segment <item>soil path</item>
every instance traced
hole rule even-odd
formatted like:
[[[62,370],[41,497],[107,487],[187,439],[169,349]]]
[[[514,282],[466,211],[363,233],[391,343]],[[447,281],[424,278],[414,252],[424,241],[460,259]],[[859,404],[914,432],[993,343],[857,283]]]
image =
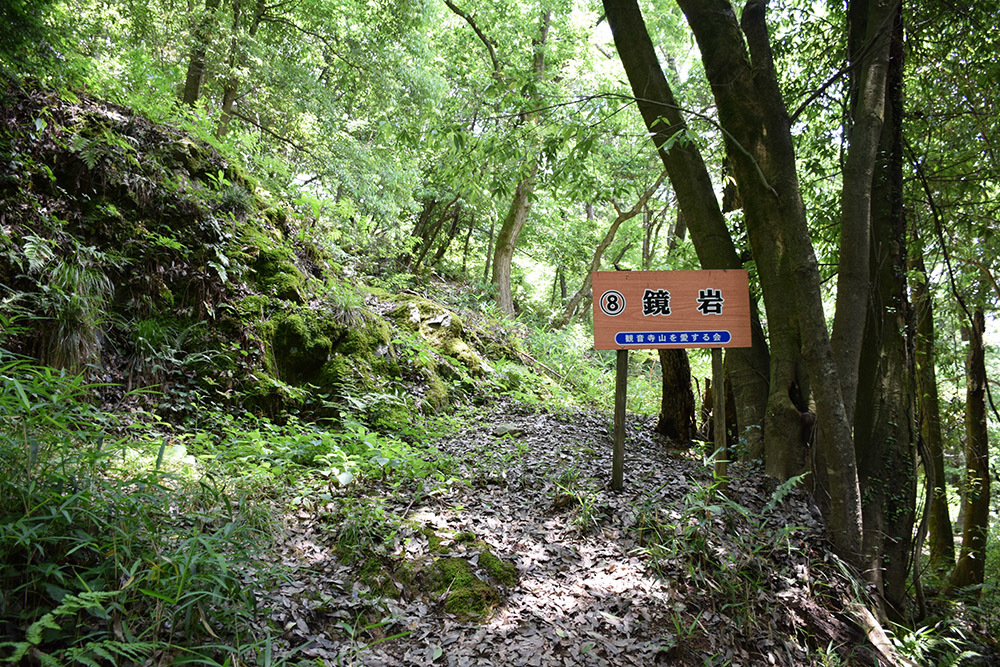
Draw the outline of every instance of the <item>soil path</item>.
[[[696,590],[707,581],[692,581],[684,554],[661,556],[654,570],[640,542],[642,525],[682,525],[711,482],[711,474],[699,456],[673,451],[652,434],[651,424],[633,419],[628,424],[624,492],[610,491],[611,441],[607,416],[592,412],[544,413],[513,404],[503,404],[437,446],[458,461],[456,476],[466,481],[424,486],[426,494],[384,508],[406,518],[392,544],[393,557],[417,561],[442,555],[427,542],[427,528],[439,535],[473,534],[497,556],[517,566],[517,583],[500,589],[502,600],[482,622],[466,621],[444,611],[440,594],[414,594],[399,584],[400,599],[372,596],[353,568],[332,558],[321,515],[304,512],[289,533],[284,562],[293,580],[275,595],[272,619],[286,629],[290,643],[302,657],[326,659],[327,664],[405,665],[567,665],[752,664],[770,654],[770,664],[806,664],[806,648],[786,643],[779,653],[767,624],[736,641],[732,619]],[[794,498],[784,504],[779,522],[801,526],[816,537],[819,524],[807,502]],[[763,483],[749,483],[734,473],[729,495],[743,503],[761,507],[771,495]],[[446,542],[447,556],[465,558],[477,569],[479,553],[463,544]],[[797,585],[790,551],[785,585],[789,598],[806,598]],[[725,544],[706,541],[703,548],[725,551]],[[374,616],[383,620],[377,625],[358,620]],[[709,523],[716,521],[709,506],[703,513]],[[813,624],[806,617],[798,622],[804,627]]]

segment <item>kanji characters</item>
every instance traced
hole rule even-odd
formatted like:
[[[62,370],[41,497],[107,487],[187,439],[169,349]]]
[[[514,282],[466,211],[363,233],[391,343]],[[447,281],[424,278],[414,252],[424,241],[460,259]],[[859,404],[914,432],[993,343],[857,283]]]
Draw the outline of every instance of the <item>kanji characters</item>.
[[[670,292],[666,290],[660,289],[654,290],[645,288],[642,299],[642,314],[645,316],[668,316],[671,314],[670,301]]]
[[[699,290],[699,295],[697,299],[698,305],[697,309],[704,315],[722,315],[722,312],[724,300],[721,289],[715,289],[709,288]]]

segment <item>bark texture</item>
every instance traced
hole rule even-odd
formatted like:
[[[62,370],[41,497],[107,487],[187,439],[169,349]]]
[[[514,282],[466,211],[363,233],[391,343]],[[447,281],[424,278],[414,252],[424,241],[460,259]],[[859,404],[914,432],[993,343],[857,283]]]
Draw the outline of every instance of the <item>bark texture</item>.
[[[691,386],[691,371],[686,351],[682,349],[659,349],[658,354],[662,370],[662,386],[661,409],[656,428],[657,432],[680,443],[686,444],[693,438],[696,427],[696,416],[695,401]]]
[[[901,126],[902,112],[902,19],[897,12],[893,33],[893,44],[879,155],[874,172],[877,176],[871,189],[870,294],[858,376],[857,406],[854,423],[856,452],[863,504],[864,552],[870,580],[881,594],[886,614],[899,623],[906,619],[907,581],[912,554],[912,539],[916,500],[916,461],[912,358],[912,311],[907,299],[906,268],[906,231],[902,201],[903,187]]]
[[[938,571],[951,569],[955,563],[954,537],[949,512],[944,466],[943,441],[935,365],[935,330],[933,308],[926,269],[924,265],[921,245],[918,240],[915,244],[917,249],[911,257],[911,267],[919,276],[912,286],[912,296],[916,322],[915,355],[920,436],[926,448],[925,474],[926,482],[930,489],[927,502],[929,559],[930,566]]]
[[[841,237],[836,306],[832,336],[832,344],[837,362],[846,416],[849,422],[853,422],[862,341],[864,334],[871,276],[869,269],[873,178],[886,110],[886,94],[889,69],[891,34],[899,8],[899,0],[851,0],[848,7],[850,60],[852,65],[851,90],[852,123],[849,130],[848,151],[844,167],[841,200]]]
[[[498,306],[503,313],[513,316],[515,312],[511,282],[511,267],[519,236],[525,225],[532,206],[531,197],[535,187],[535,178],[537,171],[537,159],[533,156],[533,164],[528,175],[518,183],[507,214],[498,234],[493,256],[491,281],[496,287],[496,297]]]
[[[962,547],[957,564],[949,579],[949,588],[960,588],[984,583],[986,546],[989,522],[990,486],[988,438],[986,411],[986,377],[984,341],[985,321],[983,310],[977,310],[973,317],[973,325],[969,330],[969,348],[966,364],[967,393],[965,416],[966,442],[966,487],[963,501],[964,511]]]
[[[677,0],[696,37],[725,133],[727,152],[743,200],[748,232],[759,269],[769,321],[772,309],[794,304],[802,354],[817,407],[816,452],[825,486],[819,498],[835,547],[844,559],[859,564],[861,551],[861,503],[851,428],[846,413],[822,303],[818,265],[810,238],[797,178],[789,118],[779,91],[765,20],[765,2],[750,0],[743,13],[742,28],[727,0]],[[783,250],[778,262],[769,266],[763,255]]]

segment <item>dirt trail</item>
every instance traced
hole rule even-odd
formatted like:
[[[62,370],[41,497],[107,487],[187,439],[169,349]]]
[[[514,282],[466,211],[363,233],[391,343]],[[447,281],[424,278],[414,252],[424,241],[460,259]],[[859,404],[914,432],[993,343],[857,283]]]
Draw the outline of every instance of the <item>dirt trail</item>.
[[[427,495],[384,508],[407,517],[391,545],[395,558],[418,562],[444,557],[465,558],[481,578],[480,551],[460,541],[432,544],[427,536],[472,534],[494,554],[517,567],[517,583],[498,587],[503,599],[481,623],[444,612],[441,594],[418,594],[399,583],[400,598],[372,599],[352,568],[333,559],[321,520],[306,521],[292,529],[285,560],[295,580],[278,593],[272,619],[287,629],[288,638],[301,656],[325,659],[328,664],[412,665],[488,665],[811,664],[805,635],[821,642],[856,640],[850,626],[810,599],[810,586],[824,585],[834,606],[840,582],[808,570],[814,544],[822,544],[819,521],[802,494],[793,492],[763,518],[750,519],[716,503],[704,489],[711,483],[711,471],[691,452],[675,452],[652,435],[651,424],[633,419],[628,426],[624,492],[610,491],[610,436],[607,416],[592,412],[550,414],[507,403],[437,445],[459,461],[457,474],[469,483],[426,486]],[[760,513],[774,491],[755,472],[733,465],[729,496]],[[663,550],[654,570],[640,540],[656,527],[672,550]],[[358,617],[376,612],[385,624],[364,629]],[[801,527],[782,541],[775,538],[784,524]],[[740,539],[755,520],[758,537]],[[754,554],[752,544],[767,546]]]

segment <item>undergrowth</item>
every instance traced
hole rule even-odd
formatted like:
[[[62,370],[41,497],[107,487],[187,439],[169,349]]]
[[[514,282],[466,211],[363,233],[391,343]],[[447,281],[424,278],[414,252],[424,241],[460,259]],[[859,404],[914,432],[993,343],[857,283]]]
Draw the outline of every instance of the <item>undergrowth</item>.
[[[0,587],[0,613],[6,638],[0,645],[0,661],[15,664],[27,659],[49,665],[136,661],[159,652],[177,652],[177,662],[184,662],[183,653],[224,660],[223,655],[243,652],[259,638],[244,631],[257,603],[242,581],[258,555],[255,546],[261,522],[247,520],[247,504],[220,491],[210,475],[193,476],[179,469],[172,471],[165,443],[134,433],[88,401],[94,386],[73,375],[4,354],[0,372]],[[237,634],[227,645],[219,637],[235,629]]]
[[[455,425],[449,417],[430,417],[391,436],[377,433],[349,414],[337,430],[291,417],[279,424],[262,417],[219,413],[202,417],[205,428],[177,428],[137,414],[128,424],[93,403],[97,386],[80,374],[57,370],[9,352],[2,346],[22,328],[12,318],[0,316],[0,563],[0,663],[17,664],[28,661],[49,665],[133,664],[154,661],[176,664],[235,664],[265,660],[274,652],[274,630],[255,624],[259,610],[255,591],[263,591],[281,572],[261,563],[277,524],[271,499],[297,506],[333,501],[340,507],[336,541],[340,555],[349,561],[388,543],[400,519],[365,500],[365,489],[411,493],[426,478],[446,479],[453,464],[417,438],[447,431]]]

